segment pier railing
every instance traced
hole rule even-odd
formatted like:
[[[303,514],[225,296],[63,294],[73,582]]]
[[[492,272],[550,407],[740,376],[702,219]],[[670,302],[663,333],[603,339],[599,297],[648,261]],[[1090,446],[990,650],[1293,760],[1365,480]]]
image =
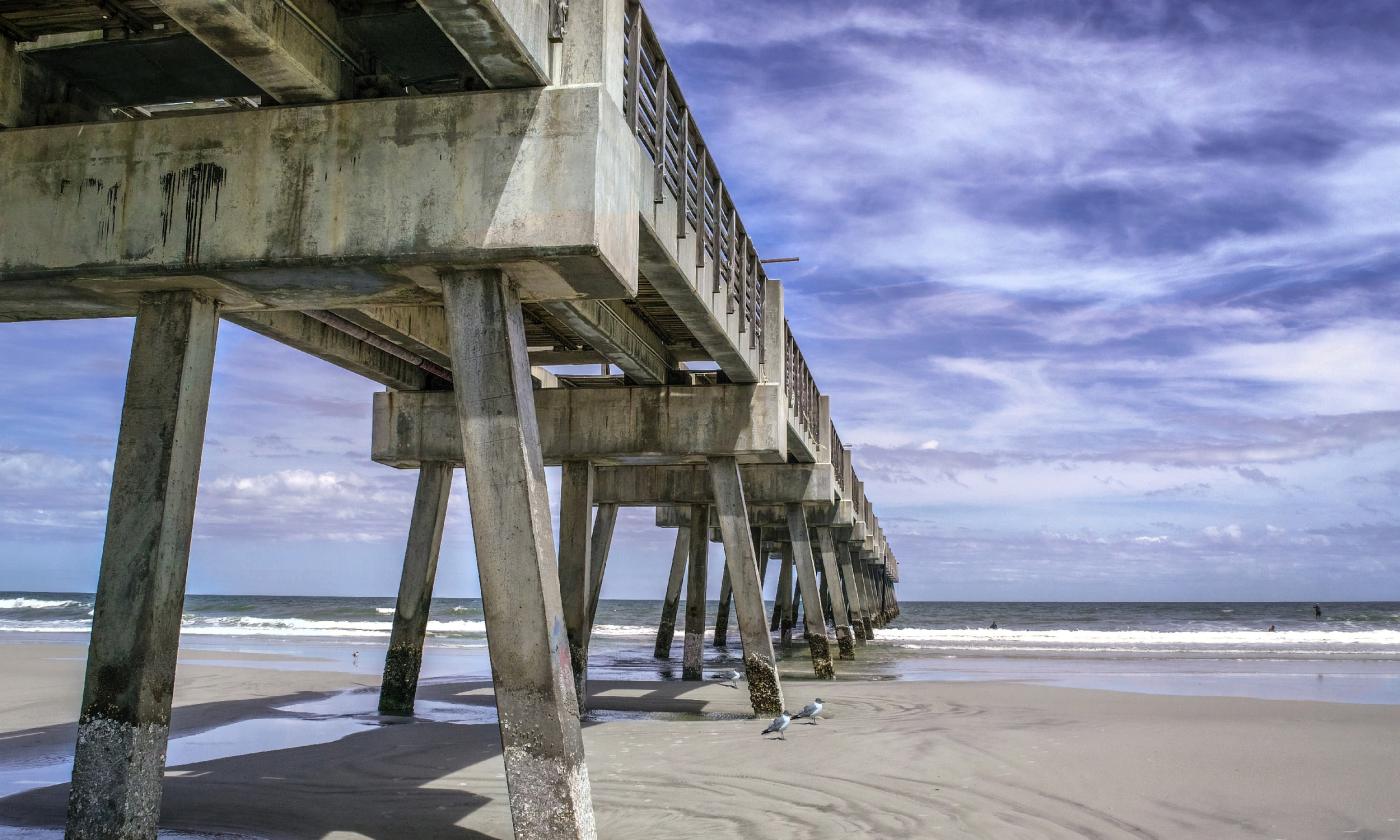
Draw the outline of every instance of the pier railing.
[[[817,421],[819,390],[788,324],[784,319],[785,347],[785,374],[784,383],[789,405],[801,428],[812,439],[818,439]]]
[[[625,114],[644,151],[651,157],[654,169],[654,200],[661,204],[668,192],[678,203],[676,236],[681,239],[693,234],[700,238],[696,253],[697,269],[712,265],[713,293],[727,293],[727,313],[740,313],[739,332],[748,334],[749,347],[763,353],[765,273],[754,247],[665,58],[663,50],[639,0],[627,4],[625,20]]]

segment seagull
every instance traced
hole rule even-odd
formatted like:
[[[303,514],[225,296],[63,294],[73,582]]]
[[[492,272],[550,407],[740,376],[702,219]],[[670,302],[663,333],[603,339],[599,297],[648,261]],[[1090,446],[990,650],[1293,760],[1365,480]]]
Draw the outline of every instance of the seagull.
[[[815,698],[813,702],[806,705],[793,719],[808,719],[811,725],[816,725],[818,717],[823,709],[823,700],[820,698]]]
[[[730,687],[737,689],[737,682],[743,675],[737,670],[732,669],[721,675],[719,679],[726,680]]]
[[[761,734],[765,735],[776,732],[779,740],[785,740],[784,733],[790,723],[791,718],[789,713],[785,709],[779,716],[775,718]]]

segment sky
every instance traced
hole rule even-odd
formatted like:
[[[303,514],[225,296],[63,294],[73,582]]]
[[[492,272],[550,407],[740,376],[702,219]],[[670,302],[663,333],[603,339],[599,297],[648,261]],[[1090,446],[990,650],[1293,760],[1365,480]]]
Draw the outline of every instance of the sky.
[[[1400,61],[1400,3],[1304,0],[995,0],[913,3],[906,0],[649,0],[647,5],[673,68],[762,257],[799,256],[802,262],[772,267],[785,286],[787,314],[901,562],[901,599],[1070,600],[1400,600]],[[190,592],[389,595],[396,587],[415,475],[368,462],[370,395],[378,386],[225,323],[221,330],[190,572]],[[0,589],[90,591],[95,583],[131,324],[130,320],[0,325]],[[653,527],[649,509],[624,513],[603,589],[606,597],[660,597],[674,533]],[[460,483],[450,510],[437,593],[477,594],[465,492]]]

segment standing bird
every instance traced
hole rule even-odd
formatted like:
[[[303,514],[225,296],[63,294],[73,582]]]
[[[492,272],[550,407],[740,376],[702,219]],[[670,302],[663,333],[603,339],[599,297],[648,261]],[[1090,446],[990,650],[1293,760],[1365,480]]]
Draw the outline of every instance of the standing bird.
[[[743,676],[738,670],[731,669],[726,673],[721,676],[721,679],[727,681],[726,684],[733,688],[738,689],[737,681]]]
[[[785,709],[779,716],[775,718],[761,734],[766,735],[770,733],[778,733],[778,740],[785,740],[784,733],[790,724],[791,718],[789,713]]]
[[[815,698],[813,702],[806,705],[793,719],[808,719],[811,725],[816,725],[818,717],[823,709],[823,700],[820,698]]]

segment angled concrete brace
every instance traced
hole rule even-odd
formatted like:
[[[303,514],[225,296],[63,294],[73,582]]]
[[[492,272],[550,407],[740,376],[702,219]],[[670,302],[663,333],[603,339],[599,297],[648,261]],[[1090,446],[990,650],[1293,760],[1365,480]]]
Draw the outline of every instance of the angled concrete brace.
[[[849,613],[857,645],[864,645],[866,640],[863,616],[863,607],[858,586],[854,577],[855,571],[852,565],[848,542],[844,541],[837,542],[837,559],[845,594],[847,598]]]
[[[574,687],[580,713],[586,711],[587,703],[586,687],[589,598],[592,591],[592,537],[591,532],[593,467],[586,461],[568,461],[563,464],[560,502],[559,575],[561,602],[568,640]]]
[[[720,648],[727,647],[728,622],[731,597],[731,584],[729,572],[726,565],[723,572],[720,594],[715,623],[713,645]]]
[[[804,629],[809,646],[816,676],[821,679],[833,679],[834,675],[825,623],[821,608],[821,596],[817,581],[809,533],[801,504],[787,505],[792,552],[803,603]]]
[[[618,505],[600,502],[596,508],[596,514],[593,527],[590,554],[591,565],[587,639],[591,639],[591,631],[596,619],[603,578],[617,519]]]
[[[674,638],[676,616],[682,583],[684,579],[689,549],[689,525],[683,525],[678,528],[671,566],[653,655],[659,659],[669,659],[671,646]]]
[[[686,605],[682,676],[685,681],[703,680],[703,643],[706,618],[706,591],[709,541],[706,529],[692,528],[689,535],[688,570],[686,582]],[[708,520],[708,507],[703,505],[692,505],[691,510],[692,521],[704,522]]]
[[[519,837],[591,840],[596,834],[572,673],[569,663],[547,490],[541,455],[522,316],[516,291],[498,271],[451,272],[441,275],[478,568],[514,830]]]
[[[387,651],[378,707],[381,714],[412,716],[436,572],[452,477],[452,465],[440,463],[424,463],[420,471],[410,524],[389,647]]]
[[[778,582],[770,627],[770,632],[784,629],[784,643],[790,642],[790,630],[791,624],[787,617],[792,604],[793,587],[790,552],[784,545],[780,549],[780,561]]]
[[[92,626],[67,817],[67,838],[156,838],[187,567],[218,325],[217,304],[190,292],[165,292],[144,297],[138,310],[128,370]]]
[[[756,715],[776,714],[783,709],[783,696],[770,636],[766,626],[759,569],[749,524],[737,460],[732,457],[712,457],[709,462],[725,555],[726,569],[729,573],[745,661],[745,671],[753,709]]]
[[[818,528],[817,532],[818,536],[818,550],[823,571],[823,578],[830,601],[833,621],[837,640],[839,659],[854,659],[854,642],[846,600],[842,588],[835,545],[830,528]]]

